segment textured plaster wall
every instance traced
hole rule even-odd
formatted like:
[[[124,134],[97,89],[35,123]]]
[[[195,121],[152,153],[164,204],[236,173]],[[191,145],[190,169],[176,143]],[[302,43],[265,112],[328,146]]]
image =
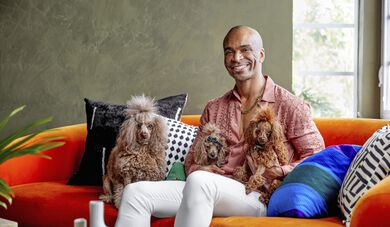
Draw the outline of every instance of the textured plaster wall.
[[[117,0],[113,1],[99,0],[0,0],[0,116],[3,116],[15,107],[26,104],[27,108],[14,125],[19,126],[31,120],[46,116],[54,116],[55,120],[48,126],[57,126],[85,122],[83,97],[115,103],[124,103],[132,95],[144,93],[158,98],[185,92],[189,94],[185,114],[200,114],[208,100],[222,94],[233,87],[233,81],[224,69],[223,62],[222,40],[230,27],[240,24],[249,25],[259,30],[263,36],[266,52],[264,72],[270,74],[276,82],[291,90],[292,14],[292,1],[288,0],[212,0]]]

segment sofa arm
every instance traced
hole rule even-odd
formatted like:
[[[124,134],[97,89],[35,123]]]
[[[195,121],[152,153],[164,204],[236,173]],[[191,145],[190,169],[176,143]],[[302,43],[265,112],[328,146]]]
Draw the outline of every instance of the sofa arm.
[[[376,226],[376,227],[385,226],[389,226],[390,220],[390,177],[388,176],[380,182],[365,193],[358,201],[353,211],[351,221],[351,227]]]
[[[33,182],[52,181],[68,180],[78,167],[84,152],[85,141],[87,132],[86,128],[86,124],[79,124],[57,128],[41,134],[36,137],[36,139],[49,136],[59,136],[64,137],[63,141],[66,143],[62,146],[42,152],[53,159],[47,159],[30,155],[15,158],[7,161],[0,165],[0,177],[10,186]]]

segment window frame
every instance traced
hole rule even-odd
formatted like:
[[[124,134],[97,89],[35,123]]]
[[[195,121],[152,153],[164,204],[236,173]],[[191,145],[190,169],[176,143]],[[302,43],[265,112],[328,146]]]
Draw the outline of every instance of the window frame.
[[[354,71],[315,71],[299,70],[293,69],[293,82],[294,80],[294,75],[297,74],[305,76],[305,75],[318,76],[353,76],[353,94],[352,117],[359,117],[358,107],[358,98],[359,93],[358,89],[359,77],[359,63],[358,65],[359,57],[359,20],[360,4],[360,0],[354,0],[354,23],[293,23],[293,31],[297,29],[322,29],[337,28],[335,29],[353,28],[354,32],[354,46],[353,67]]]

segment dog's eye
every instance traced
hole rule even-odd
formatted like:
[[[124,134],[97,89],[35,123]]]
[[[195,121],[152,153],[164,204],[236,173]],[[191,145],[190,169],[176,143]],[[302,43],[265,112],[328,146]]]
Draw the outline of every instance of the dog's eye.
[[[150,131],[153,127],[153,125],[152,124],[148,124],[147,127]]]
[[[139,128],[143,127],[142,126],[142,123],[140,123],[136,126]]]

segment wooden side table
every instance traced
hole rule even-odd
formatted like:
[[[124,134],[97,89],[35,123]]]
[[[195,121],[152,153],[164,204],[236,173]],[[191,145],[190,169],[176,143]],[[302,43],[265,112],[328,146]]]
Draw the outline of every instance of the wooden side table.
[[[0,218],[0,226],[3,227],[16,227],[18,226],[17,222],[12,221]]]

